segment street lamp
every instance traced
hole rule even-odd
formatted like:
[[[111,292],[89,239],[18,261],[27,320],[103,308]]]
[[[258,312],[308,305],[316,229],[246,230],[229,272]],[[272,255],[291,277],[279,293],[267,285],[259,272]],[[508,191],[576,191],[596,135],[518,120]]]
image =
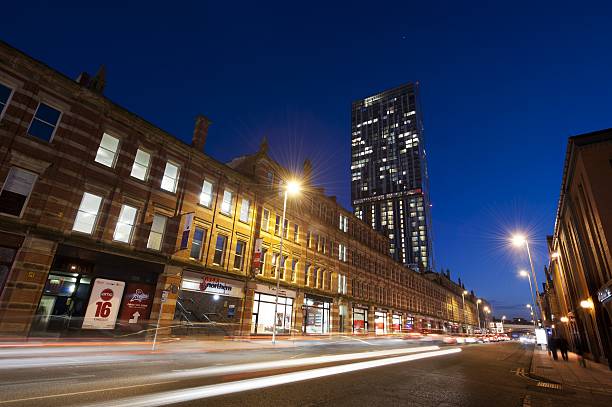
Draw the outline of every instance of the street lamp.
[[[462,303],[463,317],[464,327],[464,331],[467,330],[467,325],[465,313],[465,295],[469,294],[468,293],[467,289],[462,292]]]
[[[277,322],[278,298],[279,297],[280,281],[279,264],[283,258],[283,244],[285,232],[285,222],[287,202],[288,195],[294,195],[300,192],[301,188],[300,184],[295,179],[287,182],[285,186],[283,206],[283,210],[280,229],[281,235],[280,239],[279,256],[276,263],[276,268],[275,272],[276,282],[275,309],[274,307],[274,326],[272,338],[272,344],[275,344],[276,340]]]
[[[533,308],[531,304],[526,304],[526,307],[530,309],[530,314],[532,318],[532,321],[534,325],[534,330],[536,327],[536,321],[535,323]]]
[[[535,307],[535,300],[533,294],[533,289],[531,279],[529,272],[528,272],[524,270],[520,270],[519,273],[520,276],[528,278],[530,290],[530,294],[532,298],[532,303]]]
[[[539,293],[537,280],[530,250],[527,238],[523,235],[519,234],[515,234],[511,239],[513,246],[520,247],[525,246],[527,251],[528,256],[531,270],[531,276],[533,280],[535,287],[536,296],[538,300],[538,302],[534,301],[534,303],[540,310],[541,315],[541,308],[539,302],[540,294]]]
[[[482,301],[483,300],[479,299],[476,302],[477,307],[477,311],[478,323],[479,329],[481,332],[482,334],[481,322],[480,320],[479,305]]]
[[[594,307],[594,305],[591,299],[590,298],[586,300],[582,300],[580,303],[580,306],[585,309],[593,309]]]

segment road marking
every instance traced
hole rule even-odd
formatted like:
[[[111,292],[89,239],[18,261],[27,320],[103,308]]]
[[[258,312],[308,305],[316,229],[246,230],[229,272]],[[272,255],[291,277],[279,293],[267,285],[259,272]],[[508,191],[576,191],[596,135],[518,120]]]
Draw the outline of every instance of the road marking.
[[[192,401],[200,399],[240,392],[264,388],[351,372],[407,362],[411,361],[461,352],[460,348],[450,349],[376,360],[314,369],[250,379],[184,389],[161,392],[143,396],[128,397],[114,401],[105,401],[88,405],[85,407],[151,407],[162,406],[175,403]]]
[[[353,340],[361,342],[371,346],[375,346],[375,345],[364,340],[354,337],[342,336],[344,337]]]
[[[537,387],[548,388],[552,389],[561,390],[561,385],[556,383],[545,382],[541,382],[541,381],[537,383]]]
[[[371,359],[381,357],[386,357],[439,350],[439,346],[424,346],[420,347],[391,349],[386,350],[324,356],[305,358],[288,359],[232,365],[222,366],[213,366],[162,373],[152,376],[152,380],[179,379],[241,373],[253,371],[261,371],[273,369],[286,368],[327,363],[351,361],[362,359]]]
[[[289,358],[289,359],[293,359],[298,358],[296,357],[306,354],[304,353],[301,353],[294,355],[290,357]]]
[[[117,390],[121,390],[140,387],[153,386],[177,382],[178,381],[165,381],[163,382],[151,383],[135,385],[109,388],[83,391],[50,395],[30,397],[26,398],[9,400],[0,401],[0,404],[5,404],[44,399],[62,397],[78,395],[83,394],[87,394],[99,392],[104,392]]]

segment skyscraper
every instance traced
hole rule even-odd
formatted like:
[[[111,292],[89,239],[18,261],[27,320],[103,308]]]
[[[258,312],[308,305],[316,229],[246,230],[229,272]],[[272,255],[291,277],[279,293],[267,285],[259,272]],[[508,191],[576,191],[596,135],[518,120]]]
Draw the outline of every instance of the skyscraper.
[[[352,202],[355,214],[373,228],[388,236],[391,241],[391,253],[394,258],[408,266],[417,267],[422,270],[432,269],[432,250],[427,170],[423,131],[418,100],[418,84],[408,83],[352,103],[352,146],[351,150]]]

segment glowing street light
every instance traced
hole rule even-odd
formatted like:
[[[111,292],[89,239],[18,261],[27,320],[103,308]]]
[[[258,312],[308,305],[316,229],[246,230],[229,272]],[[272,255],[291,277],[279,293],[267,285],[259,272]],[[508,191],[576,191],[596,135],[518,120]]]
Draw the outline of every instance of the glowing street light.
[[[593,309],[594,307],[594,305],[591,299],[590,298],[586,300],[582,300],[580,303],[580,306],[585,309]]]
[[[280,239],[279,256],[276,263],[276,268],[275,272],[276,282],[275,305],[274,312],[274,326],[272,338],[272,342],[274,345],[276,341],[277,321],[278,301],[280,285],[280,280],[279,265],[283,258],[283,244],[285,232],[285,224],[287,201],[288,195],[295,195],[299,193],[301,189],[301,184],[295,180],[289,180],[285,186],[282,217],[280,230],[281,234]]]
[[[569,321],[568,317],[567,317],[564,316],[560,318],[560,321],[564,323],[570,322]]]
[[[535,270],[531,254],[527,237],[522,234],[516,234],[511,237],[511,241],[514,246],[519,248],[525,246],[528,255],[531,271],[531,276],[533,279],[533,283],[535,286],[536,297],[539,301],[540,296],[538,286]],[[538,306],[540,310],[541,315],[541,307],[539,303],[534,300],[534,305]],[[533,292],[533,289],[530,284],[530,288]]]

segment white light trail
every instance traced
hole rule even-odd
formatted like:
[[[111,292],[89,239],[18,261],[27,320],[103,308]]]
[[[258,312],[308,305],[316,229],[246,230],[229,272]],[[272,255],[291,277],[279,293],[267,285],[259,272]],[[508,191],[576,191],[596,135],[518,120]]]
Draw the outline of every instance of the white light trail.
[[[361,370],[385,366],[438,356],[446,355],[461,352],[460,348],[442,350],[403,356],[315,369],[244,380],[171,391],[162,392],[149,395],[125,398],[114,401],[105,401],[98,403],[86,405],[86,407],[149,407],[162,406],[175,403],[192,401],[200,399],[275,386]]]
[[[310,365],[356,360],[407,354],[439,350],[439,346],[423,346],[421,347],[393,349],[377,351],[343,354],[305,358],[260,362],[236,365],[218,366],[182,370],[159,374],[152,377],[153,380],[158,380],[200,377],[256,371],[260,371],[272,369],[287,368]]]

